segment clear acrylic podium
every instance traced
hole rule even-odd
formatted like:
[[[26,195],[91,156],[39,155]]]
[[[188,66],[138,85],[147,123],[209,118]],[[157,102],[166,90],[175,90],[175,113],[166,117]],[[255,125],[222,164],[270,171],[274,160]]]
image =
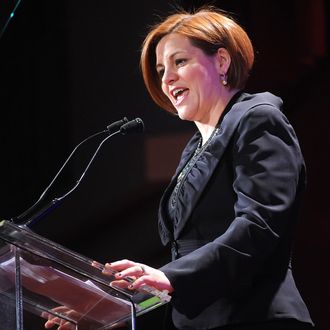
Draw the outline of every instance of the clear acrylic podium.
[[[91,260],[45,238],[35,233],[26,227],[17,225],[9,221],[0,221],[0,316],[1,330],[24,330],[25,314],[30,313],[46,320],[50,317],[54,317],[59,324],[67,323],[69,329],[80,330],[91,330],[112,329],[125,322],[131,322],[132,328],[135,317],[150,311],[168,302],[171,298],[168,294],[147,286],[137,292],[112,286],[111,282],[114,278],[102,274],[103,265],[96,263]]]

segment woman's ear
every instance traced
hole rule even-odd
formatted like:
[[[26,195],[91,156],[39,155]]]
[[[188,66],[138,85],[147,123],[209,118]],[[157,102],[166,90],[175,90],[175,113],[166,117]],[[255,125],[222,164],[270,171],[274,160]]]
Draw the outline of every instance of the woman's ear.
[[[217,67],[218,73],[222,76],[226,76],[230,66],[231,62],[231,58],[229,52],[224,48],[219,48],[217,51],[216,55]]]

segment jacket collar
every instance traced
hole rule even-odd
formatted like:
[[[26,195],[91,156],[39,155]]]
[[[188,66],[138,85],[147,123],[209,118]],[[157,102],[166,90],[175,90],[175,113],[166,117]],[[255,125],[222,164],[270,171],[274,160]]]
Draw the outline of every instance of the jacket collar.
[[[178,175],[189,160],[196,149],[200,136],[199,132],[195,133],[183,151],[178,167],[169,185],[166,189],[160,202],[159,213],[159,220],[158,224],[160,237],[165,246],[169,241],[178,239],[195,206],[204,190],[215,169],[221,160],[239,124],[241,119],[247,111],[257,104],[263,103],[274,104],[268,100],[275,98],[278,103],[278,98],[269,93],[256,94],[260,96],[255,99],[254,95],[239,92],[233,96],[220,119],[218,125],[218,130],[210,143],[202,155],[204,164],[203,169],[200,173],[201,177],[196,184],[193,195],[189,196],[189,200],[185,204],[180,217],[180,222],[174,231],[171,221],[167,216],[167,204],[170,196],[176,184]]]

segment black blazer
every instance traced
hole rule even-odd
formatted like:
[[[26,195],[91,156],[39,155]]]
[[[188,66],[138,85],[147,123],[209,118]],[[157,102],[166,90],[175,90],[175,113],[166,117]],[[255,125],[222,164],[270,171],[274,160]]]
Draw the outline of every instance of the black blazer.
[[[163,245],[172,244],[173,260],[161,268],[169,279],[175,291],[172,298],[174,323],[178,329],[208,329],[230,324],[241,324],[279,319],[295,319],[312,324],[308,311],[296,287],[291,273],[290,252],[300,196],[305,186],[305,165],[294,130],[281,110],[282,100],[267,92],[253,95],[245,93],[238,93],[227,106],[218,126],[217,132],[182,181],[176,201],[176,209],[172,220],[168,215],[168,203],[179,174],[194,152],[201,135],[197,132],[188,143],[184,150],[177,170],[161,200],[159,211],[159,231]]]

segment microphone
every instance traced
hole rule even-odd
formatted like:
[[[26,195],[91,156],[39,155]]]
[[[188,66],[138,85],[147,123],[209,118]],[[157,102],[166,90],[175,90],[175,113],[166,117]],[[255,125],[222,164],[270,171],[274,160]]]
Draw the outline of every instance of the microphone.
[[[135,118],[135,119],[128,122],[124,124],[120,127],[120,130],[121,134],[126,135],[127,133],[131,133],[136,132],[134,133],[139,133],[144,131],[144,124],[141,118]]]
[[[31,212],[35,210],[44,199],[45,195],[53,185],[56,180],[59,176],[79,147],[86,143],[88,141],[95,137],[106,133],[107,135],[99,144],[97,148],[84,170],[80,177],[76,182],[73,187],[61,196],[55,198],[49,203],[35,214],[30,217],[20,225],[26,226],[30,226],[42,218],[58,206],[58,204],[74,191],[78,186],[90,167],[96,156],[99,151],[104,143],[113,136],[119,133],[125,134],[133,132],[142,132],[144,127],[143,121],[139,118],[129,121],[125,116],[124,118],[113,123],[107,126],[107,129],[93,134],[89,136],[79,143],[73,150],[48,186],[46,188],[42,193],[37,201],[30,207],[25,211],[19,215],[10,220],[14,223],[23,219],[27,217]]]
[[[123,125],[129,122],[128,121],[128,120],[125,116],[124,118],[115,122],[114,122],[111,124],[107,126],[107,132],[108,130],[109,134],[111,134],[118,130],[118,129],[120,130]]]

